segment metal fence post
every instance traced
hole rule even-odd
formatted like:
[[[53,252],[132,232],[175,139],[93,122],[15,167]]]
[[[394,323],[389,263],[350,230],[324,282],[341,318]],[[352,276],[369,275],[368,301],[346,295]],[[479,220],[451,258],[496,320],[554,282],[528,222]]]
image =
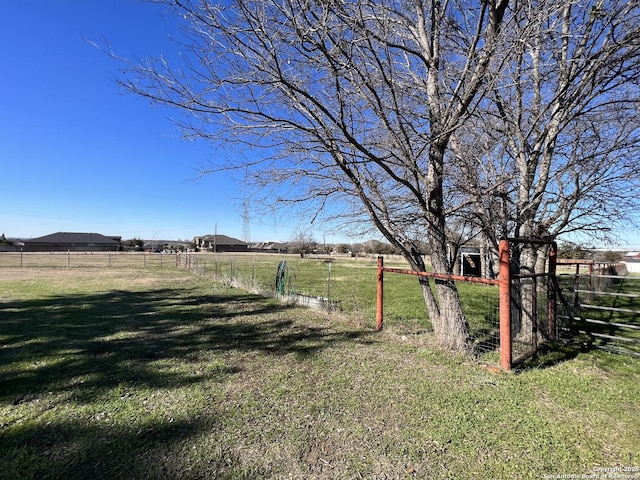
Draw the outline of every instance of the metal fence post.
[[[548,280],[548,292],[547,296],[548,300],[548,331],[549,339],[555,340],[557,336],[556,331],[556,317],[557,313],[556,308],[557,303],[556,290],[558,288],[557,283],[556,271],[557,269],[557,246],[556,242],[552,242],[549,252],[549,264],[548,268],[549,272]]]
[[[327,290],[327,313],[330,313],[331,292],[330,288],[331,280],[331,273],[332,265],[330,261],[328,264],[328,269]]]
[[[509,244],[508,240],[501,240],[499,246],[499,259],[500,263],[499,270],[500,324],[500,365],[503,370],[511,370],[512,364],[511,335],[511,291],[510,293],[511,285]]]
[[[538,281],[536,276],[531,277],[532,287],[532,309],[531,314],[532,318],[531,333],[531,343],[533,352],[537,351],[538,345],[538,295],[537,297],[538,289]]]
[[[376,330],[378,331],[382,330],[383,326],[383,282],[384,266],[383,257],[379,256],[377,260],[377,291],[376,314]]]

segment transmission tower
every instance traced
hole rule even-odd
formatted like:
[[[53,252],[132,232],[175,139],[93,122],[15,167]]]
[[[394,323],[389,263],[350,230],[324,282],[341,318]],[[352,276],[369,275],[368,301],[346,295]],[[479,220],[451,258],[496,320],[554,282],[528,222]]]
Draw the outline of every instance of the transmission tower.
[[[250,214],[249,199],[245,199],[243,202],[243,211],[242,216],[243,222],[242,237],[241,239],[243,242],[250,243]]]

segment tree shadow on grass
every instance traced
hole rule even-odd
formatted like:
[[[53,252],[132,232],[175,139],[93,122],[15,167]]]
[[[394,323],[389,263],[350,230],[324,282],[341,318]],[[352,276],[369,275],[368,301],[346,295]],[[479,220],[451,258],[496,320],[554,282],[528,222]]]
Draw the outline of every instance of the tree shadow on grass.
[[[637,366],[640,358],[627,352],[620,352],[588,341],[573,339],[575,340],[567,340],[548,342],[540,346],[534,354],[520,362],[514,368],[515,373],[524,372],[529,370],[549,368],[576,359],[579,355],[589,354],[590,362],[602,369],[613,372],[617,375],[625,375],[629,365],[634,366],[633,375],[637,376]]]
[[[205,419],[200,417],[196,420],[185,419],[168,422],[157,419],[134,425],[100,425],[96,423],[82,423],[71,420],[51,422],[32,422],[23,428],[1,436],[4,445],[0,449],[3,479],[36,479],[63,478],[67,479],[162,478],[185,478],[185,471],[188,467],[180,455],[197,436],[215,430],[217,426],[215,418]],[[229,469],[228,459],[224,448],[212,450],[208,456],[206,467],[210,474],[202,472],[202,478],[218,478],[217,474]]]
[[[238,292],[205,294],[189,289],[158,289],[144,292],[114,291],[92,295],[74,295],[35,300],[0,303],[0,406],[11,418],[0,420],[0,459],[17,478],[39,477],[98,478],[95,465],[103,465],[103,472],[124,473],[137,466],[144,449],[162,450],[200,433],[213,422],[192,422],[187,419],[170,425],[157,418],[149,423],[147,433],[122,425],[101,426],[92,419],[68,419],[61,423],[58,416],[48,423],[40,416],[47,410],[38,406],[40,412],[23,424],[12,412],[42,401],[55,410],[55,403],[85,408],[130,390],[167,391],[198,384],[207,385],[222,383],[242,370],[242,363],[226,360],[235,353],[255,352],[270,355],[293,355],[297,361],[312,356],[321,349],[356,340],[364,341],[371,332],[334,328],[296,317],[300,309],[281,305],[257,296]],[[47,473],[35,459],[44,459],[53,468]],[[78,449],[77,462],[64,451]],[[28,473],[19,469],[32,464]]]
[[[205,352],[258,351],[305,356],[337,343],[350,341],[368,334],[364,331],[337,331],[328,327],[297,323],[293,317],[294,308],[277,304],[249,294],[193,296],[189,291],[168,289],[142,292],[115,291],[103,294],[60,297],[43,300],[4,303],[0,307],[0,367],[4,372],[0,384],[0,402],[17,402],[20,396],[40,391],[63,391],[79,377],[84,377],[85,388],[109,389],[124,382],[147,385],[153,387],[180,386],[203,380],[204,374],[197,376],[157,369],[154,364],[159,360],[194,362]]]
[[[580,354],[589,352],[591,349],[583,345],[573,343],[553,342],[548,342],[539,346],[535,353],[519,362],[514,367],[515,373],[538,369],[550,368],[574,359]]]

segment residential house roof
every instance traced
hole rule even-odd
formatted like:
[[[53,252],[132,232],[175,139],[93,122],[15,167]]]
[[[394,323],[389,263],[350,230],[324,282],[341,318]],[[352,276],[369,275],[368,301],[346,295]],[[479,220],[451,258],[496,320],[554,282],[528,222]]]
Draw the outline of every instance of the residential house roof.
[[[35,238],[25,240],[25,243],[44,243],[67,244],[109,244],[118,245],[120,242],[116,239],[121,237],[110,237],[95,233],[63,232],[58,232],[46,236]]]
[[[224,245],[229,246],[233,245],[242,246],[246,246],[247,243],[235,238],[226,236],[227,235],[223,235],[217,234],[219,235],[208,235],[196,237],[201,240],[213,244],[215,241],[215,244],[220,246]]]

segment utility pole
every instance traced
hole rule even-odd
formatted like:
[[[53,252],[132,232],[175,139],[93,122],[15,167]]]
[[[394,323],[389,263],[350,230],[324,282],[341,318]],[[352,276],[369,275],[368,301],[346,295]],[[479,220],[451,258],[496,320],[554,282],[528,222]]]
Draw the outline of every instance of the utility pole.
[[[242,237],[242,241],[246,243],[250,243],[250,216],[249,199],[245,198],[243,202],[243,211],[242,216],[243,222]]]

